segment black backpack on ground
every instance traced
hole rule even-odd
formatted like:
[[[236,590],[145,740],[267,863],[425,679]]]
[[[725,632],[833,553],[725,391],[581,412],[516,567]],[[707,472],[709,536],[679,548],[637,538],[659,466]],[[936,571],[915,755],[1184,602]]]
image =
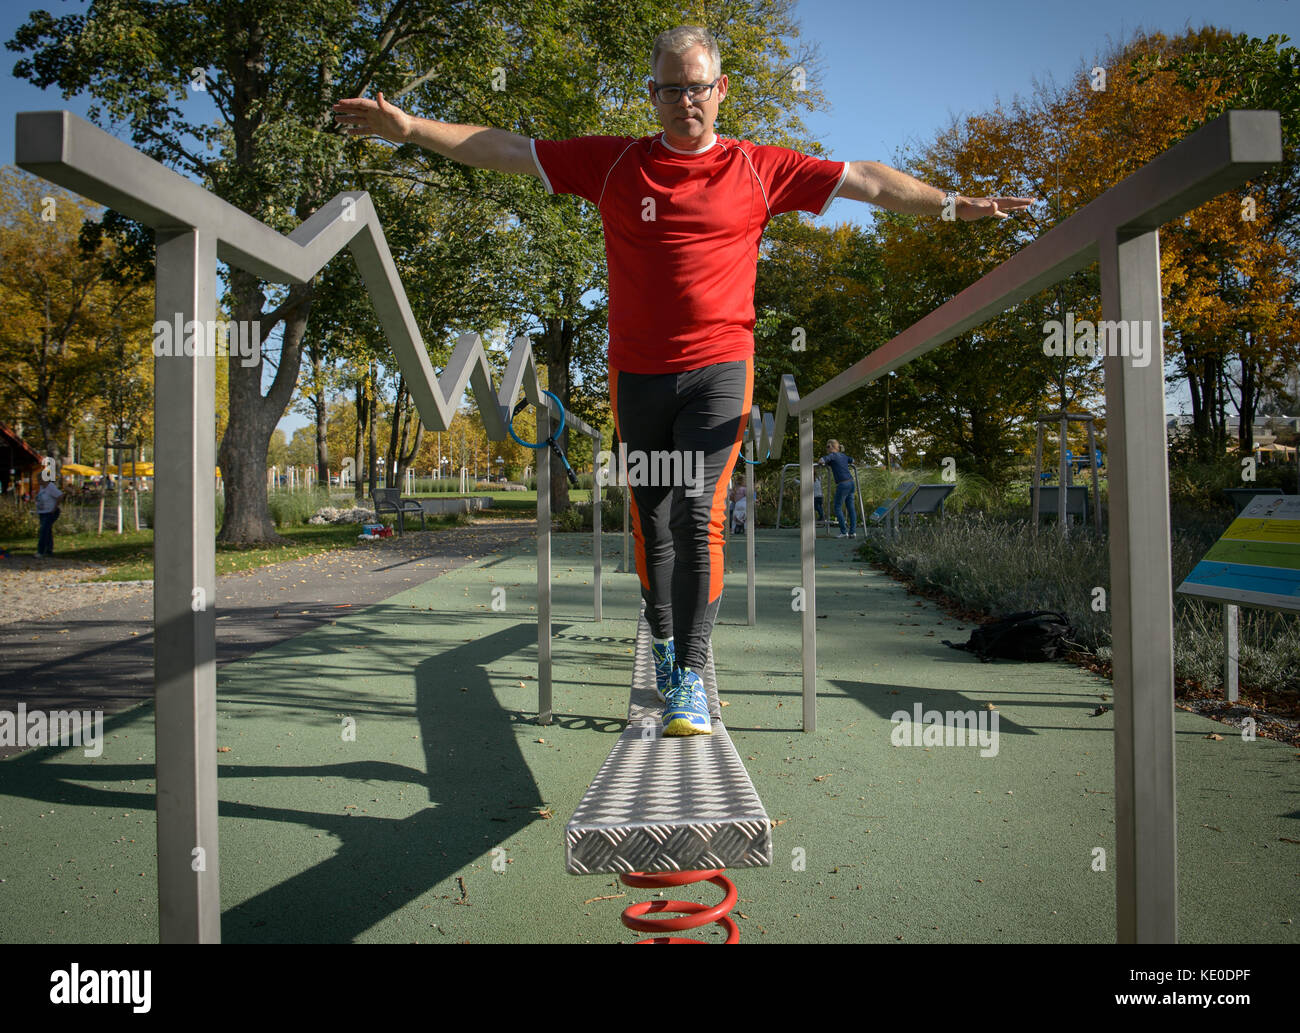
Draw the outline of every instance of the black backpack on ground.
[[[1075,632],[1064,613],[1050,611],[1027,611],[1003,617],[974,629],[967,644],[957,644],[944,640],[945,645],[973,653],[984,663],[998,658],[1033,662],[1040,662],[1059,659],[1074,645],[1070,640]]]

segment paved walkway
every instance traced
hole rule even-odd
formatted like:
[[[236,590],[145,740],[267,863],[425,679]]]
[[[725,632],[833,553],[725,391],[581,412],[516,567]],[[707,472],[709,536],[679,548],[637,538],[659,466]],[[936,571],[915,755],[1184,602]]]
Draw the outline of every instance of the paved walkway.
[[[523,542],[535,542],[535,520],[489,519],[451,533],[418,532],[219,577],[217,585],[218,667],[325,624],[334,623],[349,610],[373,605],[446,572]],[[71,706],[113,714],[153,697],[153,586],[100,584],[46,589],[73,595],[94,590],[98,601],[31,619],[0,624],[0,710],[14,710],[21,699],[30,708],[53,709]],[[29,560],[27,565],[41,578],[60,577]],[[22,750],[0,745],[0,759]],[[14,570],[6,576],[10,583],[27,572]],[[72,566],[69,574],[85,568]]]
[[[367,606],[355,605],[225,663],[218,674],[223,932],[226,942],[631,941],[616,916],[633,899],[611,877],[570,877],[563,873],[563,826],[613,743],[625,711],[639,583],[616,570],[621,534],[605,536],[605,622],[591,623],[590,536],[554,537],[555,725],[536,725],[535,551],[527,536]],[[796,533],[759,533],[758,627],[745,625],[743,573],[732,573],[713,640],[725,719],[776,827],[774,867],[736,871],[743,942],[1106,942],[1114,940],[1113,713],[1095,714],[1110,685],[1069,665],[981,664],[940,644],[970,630],[851,557],[853,541],[818,540],[819,731],[799,733],[799,615],[790,608],[798,573]],[[157,939],[152,706],[146,702],[109,719],[103,756],[88,759],[78,748],[32,750],[0,764],[0,940],[24,942],[148,942]],[[1300,834],[1294,749],[1267,741],[1245,742],[1221,724],[1179,711],[1176,715],[1181,937],[1200,942],[1296,942],[1295,885]],[[974,746],[895,746],[891,714],[924,710],[998,713],[1000,736],[995,757]],[[346,717],[356,720],[356,742],[343,741],[339,731]],[[505,611],[493,609],[493,589],[504,589]],[[335,599],[306,589],[285,596]]]

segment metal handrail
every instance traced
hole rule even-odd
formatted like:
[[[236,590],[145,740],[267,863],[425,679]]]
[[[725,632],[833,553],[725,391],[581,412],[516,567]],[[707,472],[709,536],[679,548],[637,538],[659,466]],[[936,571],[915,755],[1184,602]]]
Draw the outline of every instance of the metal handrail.
[[[1151,361],[1143,368],[1117,354],[1104,359],[1110,470],[1110,602],[1114,660],[1117,856],[1117,938],[1122,942],[1173,942],[1177,939],[1173,729],[1173,628],[1158,227],[1282,161],[1280,114],[1275,111],[1229,111],[1197,130],[842,373],[800,399],[792,375],[783,375],[774,415],[753,408],[745,437],[779,460],[786,420],[798,418],[801,469],[812,470],[812,412],[878,379],[1095,261],[1099,262],[1103,321],[1131,321],[1151,333]],[[803,587],[803,716],[805,731],[815,731],[816,642],[815,547],[811,494],[805,477],[801,500],[801,564]]]

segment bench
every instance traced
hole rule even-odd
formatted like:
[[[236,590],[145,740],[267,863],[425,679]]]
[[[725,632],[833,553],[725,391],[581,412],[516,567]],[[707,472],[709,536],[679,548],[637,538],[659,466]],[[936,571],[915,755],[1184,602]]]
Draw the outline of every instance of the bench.
[[[952,494],[956,486],[952,484],[928,484],[918,486],[911,494],[898,512],[900,516],[933,515],[943,516],[945,500]]]
[[[420,515],[421,529],[425,529],[425,511],[418,500],[410,498],[402,498],[398,488],[376,488],[373,497],[377,518],[387,511],[395,515],[399,534],[404,533],[404,519],[407,514]]]
[[[1078,516],[1082,522],[1088,522],[1088,490],[1086,486],[1067,486],[1066,491],[1066,518]],[[1040,490],[1031,485],[1031,494],[1037,492],[1038,515],[1040,522],[1045,515],[1057,515],[1059,507],[1059,487],[1047,487]]]
[[[1240,515],[1255,497],[1259,495],[1281,495],[1285,493],[1280,489],[1274,488],[1231,488],[1224,489],[1224,493],[1228,496],[1234,505],[1235,515]]]

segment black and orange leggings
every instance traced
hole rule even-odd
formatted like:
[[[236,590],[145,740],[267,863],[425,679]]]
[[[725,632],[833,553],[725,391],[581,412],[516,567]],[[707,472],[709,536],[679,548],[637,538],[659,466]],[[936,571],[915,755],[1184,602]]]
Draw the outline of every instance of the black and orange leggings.
[[[737,462],[743,431],[752,403],[753,359],[744,359],[670,374],[636,374],[610,369],[610,396],[619,441],[626,445],[631,470],[636,454],[653,458],[645,468],[661,472],[670,467],[661,457],[676,456],[678,465],[671,467],[687,476],[650,478],[651,484],[631,484],[630,514],[636,542],[636,564],[651,630],[656,638],[674,637],[677,662],[702,671],[723,588],[723,522],[726,516],[728,481]],[[693,461],[681,462],[684,456],[703,460],[697,470]]]

